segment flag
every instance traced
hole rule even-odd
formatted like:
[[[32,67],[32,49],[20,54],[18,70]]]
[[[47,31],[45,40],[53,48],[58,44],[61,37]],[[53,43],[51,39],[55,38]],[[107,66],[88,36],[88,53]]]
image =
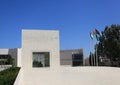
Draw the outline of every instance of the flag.
[[[98,34],[100,37],[100,33],[96,28],[91,32],[90,33],[90,37],[92,40],[95,36],[98,41]]]
[[[96,34],[100,35],[100,32],[96,29],[95,28]]]
[[[90,32],[90,38],[93,39],[93,37],[94,37],[92,32]]]

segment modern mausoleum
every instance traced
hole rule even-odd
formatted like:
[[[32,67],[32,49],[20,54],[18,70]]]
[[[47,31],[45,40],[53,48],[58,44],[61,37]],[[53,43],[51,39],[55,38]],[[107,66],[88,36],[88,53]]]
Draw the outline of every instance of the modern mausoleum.
[[[60,51],[59,48],[59,31],[55,30],[22,30],[22,47],[19,49],[0,49],[0,62],[6,62],[10,55],[16,60],[15,65],[21,67],[21,68],[16,79],[14,83],[14,85],[120,85],[120,69],[113,68],[109,67],[108,68],[104,67],[84,67],[82,66],[84,62],[83,59],[84,61],[83,49],[61,50],[63,51]]]

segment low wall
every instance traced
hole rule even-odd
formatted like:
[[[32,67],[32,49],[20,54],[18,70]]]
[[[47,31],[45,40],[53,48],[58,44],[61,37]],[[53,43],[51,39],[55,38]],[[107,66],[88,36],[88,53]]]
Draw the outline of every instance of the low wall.
[[[23,84],[13,84],[16,85],[120,85],[120,68],[108,67],[61,67],[58,69],[51,70],[49,69],[45,69],[47,70],[40,68],[31,70],[25,73],[29,76],[28,80],[26,77],[25,80],[23,79],[25,78],[21,78],[22,80],[21,81],[25,81],[21,83]],[[19,81],[20,78],[18,78],[17,80]],[[33,73],[34,71],[34,75],[30,73]],[[39,77],[35,77],[37,76],[39,75]]]
[[[14,85],[21,85],[22,73],[22,69],[20,69],[18,74],[14,83]]]

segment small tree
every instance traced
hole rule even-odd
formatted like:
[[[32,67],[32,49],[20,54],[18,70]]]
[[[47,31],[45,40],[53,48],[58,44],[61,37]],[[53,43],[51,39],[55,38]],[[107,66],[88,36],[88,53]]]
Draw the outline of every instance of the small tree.
[[[11,64],[10,65],[14,66],[14,58],[10,55],[8,55],[7,62],[7,64]]]

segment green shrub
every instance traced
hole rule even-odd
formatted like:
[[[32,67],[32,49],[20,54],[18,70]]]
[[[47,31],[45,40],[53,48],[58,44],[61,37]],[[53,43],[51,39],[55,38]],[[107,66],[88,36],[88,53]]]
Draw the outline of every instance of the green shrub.
[[[0,85],[13,85],[16,78],[20,69],[19,67],[13,67],[9,68],[0,72]]]

